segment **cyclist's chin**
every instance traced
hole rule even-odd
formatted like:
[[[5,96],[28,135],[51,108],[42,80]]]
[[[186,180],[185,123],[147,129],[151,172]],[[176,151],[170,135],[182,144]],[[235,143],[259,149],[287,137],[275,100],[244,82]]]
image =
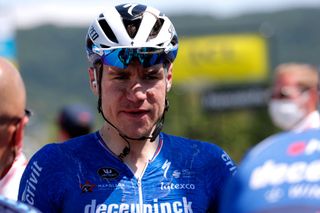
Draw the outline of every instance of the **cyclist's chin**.
[[[137,127],[139,126],[133,126],[129,127],[131,128],[127,127],[125,133],[128,137],[134,138],[138,138],[146,136],[148,137],[151,133],[153,128],[149,126]]]

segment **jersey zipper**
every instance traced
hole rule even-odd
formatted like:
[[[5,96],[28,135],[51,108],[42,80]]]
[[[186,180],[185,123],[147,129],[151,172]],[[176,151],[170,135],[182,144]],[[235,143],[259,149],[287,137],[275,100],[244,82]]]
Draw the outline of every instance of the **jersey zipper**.
[[[147,162],[140,177],[137,180],[138,189],[139,199],[139,213],[144,213],[143,209],[144,205],[143,205],[144,203],[143,198],[142,183],[142,178],[146,169],[148,165],[148,162]]]
[[[143,199],[141,182],[141,178],[139,178],[137,183],[138,185],[139,202],[139,213],[143,213]]]

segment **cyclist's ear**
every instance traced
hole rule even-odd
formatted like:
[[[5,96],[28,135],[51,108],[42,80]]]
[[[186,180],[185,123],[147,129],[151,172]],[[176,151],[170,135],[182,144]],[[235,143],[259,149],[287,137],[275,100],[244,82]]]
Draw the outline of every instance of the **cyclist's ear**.
[[[96,70],[92,67],[89,67],[88,71],[89,77],[89,81],[90,87],[92,91],[94,94],[94,95],[98,96],[99,95],[99,91],[98,87],[97,78]]]
[[[172,71],[173,65],[171,62],[167,69],[166,78],[166,91],[169,92],[172,86]]]

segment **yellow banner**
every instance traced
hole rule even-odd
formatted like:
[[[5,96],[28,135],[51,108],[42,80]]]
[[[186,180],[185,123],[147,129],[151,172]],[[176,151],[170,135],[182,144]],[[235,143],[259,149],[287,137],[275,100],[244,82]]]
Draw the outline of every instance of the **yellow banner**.
[[[267,80],[268,74],[269,59],[268,58],[268,45],[265,38],[258,34],[224,34],[222,35],[182,38],[179,41],[179,48],[178,55],[173,67],[174,81],[178,83],[203,83],[226,84],[234,83],[238,84],[245,83],[255,83]]]

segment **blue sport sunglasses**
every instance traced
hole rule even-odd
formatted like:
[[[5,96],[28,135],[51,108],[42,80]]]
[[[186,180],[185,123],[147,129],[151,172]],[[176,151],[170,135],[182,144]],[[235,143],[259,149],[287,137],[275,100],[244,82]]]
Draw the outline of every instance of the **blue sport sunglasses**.
[[[174,50],[167,53],[165,53],[163,49],[155,48],[145,47],[143,48],[121,48],[109,50],[105,50],[103,51],[102,60],[103,64],[117,67],[121,69],[127,68],[130,63],[134,60],[138,60],[141,65],[145,68],[159,64],[167,62],[172,62],[176,56],[178,50]]]

